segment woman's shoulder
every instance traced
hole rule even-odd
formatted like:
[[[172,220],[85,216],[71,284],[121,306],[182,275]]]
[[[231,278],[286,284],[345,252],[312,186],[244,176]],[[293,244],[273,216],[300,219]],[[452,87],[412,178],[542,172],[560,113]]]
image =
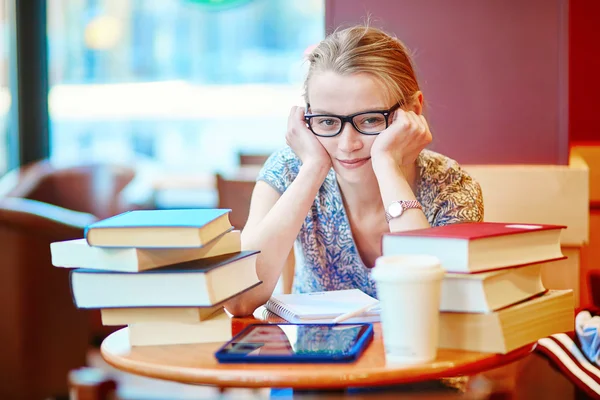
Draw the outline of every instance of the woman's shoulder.
[[[297,172],[299,169],[302,163],[300,159],[288,145],[277,150],[270,155],[264,165],[262,169],[267,168],[276,170],[280,172]]]
[[[269,158],[278,158],[283,159],[294,162],[301,162],[299,158],[290,147],[286,145],[278,149],[271,154]]]
[[[430,150],[424,150],[420,155],[417,163],[421,170],[420,174],[419,199],[424,206],[431,226],[438,226],[461,222],[479,222],[483,220],[484,211],[481,187],[459,164],[456,160]]]
[[[417,164],[420,170],[421,179],[430,181],[432,180],[448,182],[448,180],[460,179],[469,175],[460,165],[457,161],[447,156],[431,150],[426,149],[422,151],[417,159]]]
[[[268,183],[281,193],[288,187],[298,174],[301,165],[301,161],[289,146],[286,146],[277,150],[270,155],[261,169],[258,176],[257,180],[261,180]]]

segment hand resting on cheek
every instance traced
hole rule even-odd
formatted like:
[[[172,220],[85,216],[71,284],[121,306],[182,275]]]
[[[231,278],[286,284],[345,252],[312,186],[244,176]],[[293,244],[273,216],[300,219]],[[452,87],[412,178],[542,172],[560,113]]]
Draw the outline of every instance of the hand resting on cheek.
[[[374,164],[381,162],[391,162],[395,165],[404,166],[414,163],[417,157],[421,152],[432,140],[432,135],[429,129],[427,121],[423,115],[417,114],[413,111],[406,111],[399,109],[394,112],[392,123],[389,127],[380,133],[374,142],[371,149],[371,156]]]
[[[313,165],[328,169],[331,168],[331,158],[325,149],[319,141],[306,125],[304,117],[304,108],[296,106],[291,108],[288,119],[288,123],[286,135],[286,143],[301,160],[304,165]]]

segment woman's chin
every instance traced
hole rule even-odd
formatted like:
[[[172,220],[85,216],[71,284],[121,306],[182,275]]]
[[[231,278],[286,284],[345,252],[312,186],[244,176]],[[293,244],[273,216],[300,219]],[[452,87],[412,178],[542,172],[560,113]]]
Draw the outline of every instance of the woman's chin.
[[[365,179],[365,170],[362,168],[354,170],[350,170],[343,168],[338,167],[334,169],[338,178],[338,180],[342,180],[350,184],[354,184],[363,183]]]

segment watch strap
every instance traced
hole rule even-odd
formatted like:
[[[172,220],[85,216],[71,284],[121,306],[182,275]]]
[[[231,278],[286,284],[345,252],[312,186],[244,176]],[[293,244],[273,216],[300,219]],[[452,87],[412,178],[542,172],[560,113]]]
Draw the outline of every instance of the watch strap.
[[[398,200],[400,201],[393,202],[390,206],[395,203],[399,203],[402,207],[402,211],[399,215],[395,216],[391,215],[388,210],[389,210],[389,205],[388,207],[385,211],[385,216],[388,223],[392,219],[400,217],[404,211],[404,210],[409,209],[422,209],[422,207],[420,203],[416,200]]]

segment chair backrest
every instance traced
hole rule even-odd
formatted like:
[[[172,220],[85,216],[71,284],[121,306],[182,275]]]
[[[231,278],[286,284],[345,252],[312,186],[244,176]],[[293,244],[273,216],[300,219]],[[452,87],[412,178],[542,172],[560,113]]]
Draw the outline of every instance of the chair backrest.
[[[251,166],[249,165],[258,166],[262,166],[268,158],[270,154],[254,154],[242,153],[238,153],[239,166]]]
[[[62,207],[71,210],[88,213],[101,218],[106,218],[121,212],[118,204],[119,194],[135,177],[135,170],[129,167],[106,164],[92,164],[59,168],[45,160],[23,167],[19,178],[18,187],[6,195],[26,198]]]
[[[0,201],[0,251],[2,255],[0,266],[0,295],[0,341],[3,350],[0,359],[0,375],[2,379],[0,386],[0,399],[41,399],[67,392],[66,374],[72,369],[85,365],[90,338],[90,328],[89,313],[74,307],[70,285],[70,270],[66,268],[54,268],[51,263],[50,242],[83,238],[83,228],[61,222],[43,215],[43,208],[30,210],[18,204],[34,201],[20,198],[7,198]],[[73,212],[65,210],[65,214]]]
[[[230,220],[233,226],[237,229],[243,229],[248,217],[252,193],[254,188],[257,169],[252,167],[240,169],[234,178],[228,178],[216,173],[216,182],[219,200],[218,207],[231,209]],[[282,285],[281,289],[283,293],[291,293],[293,283],[295,266],[295,258],[293,250],[286,260],[282,273]]]
[[[235,229],[243,229],[248,217],[250,202],[255,183],[254,179],[238,179],[234,178],[230,179],[216,173],[216,182],[218,194],[218,208],[227,208],[233,210],[230,214],[230,220]]]

